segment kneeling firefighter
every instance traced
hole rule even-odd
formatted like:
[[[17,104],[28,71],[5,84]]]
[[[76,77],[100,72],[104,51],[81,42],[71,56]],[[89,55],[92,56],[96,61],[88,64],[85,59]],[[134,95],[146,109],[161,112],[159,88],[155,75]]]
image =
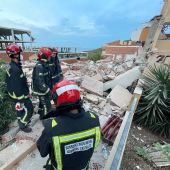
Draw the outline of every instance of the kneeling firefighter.
[[[48,170],[83,170],[81,169],[87,170],[89,166],[89,163],[95,148],[97,147],[100,142],[100,126],[98,117],[93,113],[89,112],[85,112],[82,106],[82,102],[80,98],[80,93],[79,88],[76,84],[71,81],[66,80],[62,80],[54,85],[52,91],[53,98],[55,102],[56,108],[56,117],[50,118],[45,120],[44,125],[45,127],[42,134],[37,142],[37,146],[40,153],[42,157],[50,156],[45,167]]]

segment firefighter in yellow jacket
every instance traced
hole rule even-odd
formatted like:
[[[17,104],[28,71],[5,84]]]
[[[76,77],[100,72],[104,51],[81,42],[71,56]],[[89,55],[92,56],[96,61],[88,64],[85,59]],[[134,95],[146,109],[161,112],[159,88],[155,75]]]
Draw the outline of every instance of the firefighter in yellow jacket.
[[[19,46],[15,44],[11,44],[7,46],[6,51],[7,55],[11,58],[11,63],[10,61],[9,68],[5,71],[7,71],[6,78],[7,90],[10,97],[14,100],[15,104],[15,108],[17,116],[19,126],[21,130],[28,133],[32,131],[32,130],[28,125],[32,116],[33,112],[33,106],[31,101],[29,97],[29,90],[26,77],[23,72],[21,63],[20,58],[20,56],[21,50]]]
[[[62,80],[54,85],[52,90],[53,98],[54,102],[55,100],[56,108],[55,117],[47,119],[43,122],[45,127],[42,134],[37,142],[37,146],[42,157],[50,156],[45,167],[48,170],[80,170],[84,169],[84,170],[88,169],[90,160],[95,149],[98,145],[100,141],[100,129],[99,120],[97,116],[93,113],[89,112],[85,112],[82,106],[82,102],[80,98],[80,92],[78,86],[74,83],[70,81],[66,80]]]

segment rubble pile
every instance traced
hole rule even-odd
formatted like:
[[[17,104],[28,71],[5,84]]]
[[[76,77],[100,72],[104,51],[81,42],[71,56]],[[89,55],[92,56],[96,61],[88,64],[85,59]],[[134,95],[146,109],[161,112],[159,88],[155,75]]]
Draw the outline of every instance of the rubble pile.
[[[61,60],[61,65],[65,79],[72,80],[80,86],[81,96],[82,100],[83,98],[84,106],[85,110],[91,111],[95,113],[99,116],[101,124],[102,126],[106,122],[109,117],[116,116],[122,119],[127,108],[131,100],[132,95],[126,88],[132,85],[133,82],[140,78],[141,72],[140,68],[134,61],[130,61],[128,60],[124,62],[120,61],[114,61],[113,58],[105,58],[107,59],[98,60],[97,62],[89,61],[77,61],[76,63],[68,64],[66,60]],[[31,61],[25,61],[23,64],[23,69],[27,77],[29,84],[31,84],[33,67],[34,67],[36,63],[35,59]],[[38,100],[33,97],[33,104],[38,106]]]

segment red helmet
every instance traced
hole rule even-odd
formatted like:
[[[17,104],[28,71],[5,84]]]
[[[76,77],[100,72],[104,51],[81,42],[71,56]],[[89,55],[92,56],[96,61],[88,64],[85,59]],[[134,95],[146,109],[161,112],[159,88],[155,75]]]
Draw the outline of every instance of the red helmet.
[[[54,54],[58,54],[58,49],[57,48],[53,48],[53,52]]]
[[[74,82],[67,80],[61,80],[60,82],[56,83],[53,87],[52,92],[54,101],[57,107],[58,106],[65,104],[69,104],[70,102],[70,104],[74,103],[79,100],[80,100],[80,93],[79,88]]]
[[[18,45],[14,44],[11,44],[6,47],[6,52],[9,56],[10,58],[11,56],[12,55],[19,54],[21,51],[20,47]]]
[[[52,55],[52,50],[51,52],[50,48],[46,47],[43,47],[39,49],[37,53],[37,55],[39,59],[39,60],[43,60],[47,61],[49,57],[50,59]]]

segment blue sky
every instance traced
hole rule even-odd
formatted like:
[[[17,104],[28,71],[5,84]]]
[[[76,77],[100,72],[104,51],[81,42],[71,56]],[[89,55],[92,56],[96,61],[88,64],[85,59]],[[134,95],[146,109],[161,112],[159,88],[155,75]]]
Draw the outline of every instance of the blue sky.
[[[143,24],[149,20],[155,15],[159,15],[164,0],[151,0],[153,1],[145,0],[0,0],[1,3],[0,8],[0,26],[5,26],[17,28],[27,29],[31,30],[33,35],[36,39],[36,45],[59,46],[70,46],[85,49],[87,48],[90,49],[101,47],[104,43],[120,39],[123,40],[129,39],[132,31],[136,28],[138,28]]]

